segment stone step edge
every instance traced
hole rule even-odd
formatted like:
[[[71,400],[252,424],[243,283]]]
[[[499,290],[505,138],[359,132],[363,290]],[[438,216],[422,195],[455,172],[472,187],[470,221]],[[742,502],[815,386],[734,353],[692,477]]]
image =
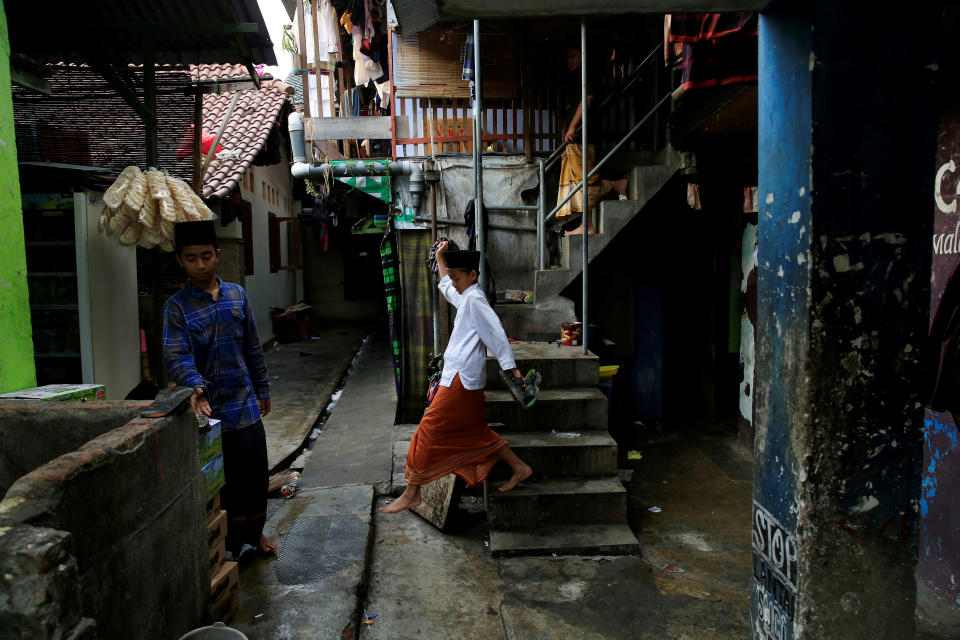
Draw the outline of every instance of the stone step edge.
[[[490,530],[490,548],[492,557],[549,555],[553,554],[578,556],[601,555],[640,555],[639,541],[627,524],[608,524],[606,525],[575,525],[525,530],[506,530],[494,528]]]
[[[505,438],[512,448],[541,449],[592,448],[590,449],[609,447],[616,449],[618,445],[606,429],[598,429],[594,430],[566,431],[556,433],[579,433],[578,437],[569,437],[554,435],[554,431],[521,431],[509,432],[509,437]],[[491,429],[497,432],[497,428],[491,425]],[[535,438],[538,442],[532,442]],[[498,427],[504,428],[502,424]]]
[[[488,491],[488,501],[508,501],[534,497],[548,496],[605,495],[612,495],[621,496],[626,495],[626,490],[616,475],[610,476],[572,476],[545,478],[537,478],[525,481],[509,492]],[[573,487],[568,485],[580,485]]]
[[[538,403],[542,401],[553,402],[569,401],[574,402],[606,400],[606,395],[599,389],[595,387],[557,387],[541,389],[537,399]],[[486,389],[485,394],[487,403],[513,403],[517,402],[510,391],[502,389]],[[581,397],[564,397],[564,394],[579,393]]]

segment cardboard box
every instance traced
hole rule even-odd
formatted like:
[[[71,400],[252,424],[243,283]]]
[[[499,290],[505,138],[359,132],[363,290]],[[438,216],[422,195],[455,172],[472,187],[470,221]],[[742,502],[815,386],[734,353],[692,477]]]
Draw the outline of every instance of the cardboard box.
[[[221,454],[201,468],[205,478],[205,499],[209,501],[223,488],[225,481],[223,462],[223,455]]]
[[[211,578],[218,574],[226,560],[226,555],[225,538],[221,538],[218,544],[210,548],[209,559],[209,566]]]
[[[206,427],[200,429],[198,447],[201,468],[213,461],[218,457],[222,455],[222,428],[220,419],[211,419]]]
[[[49,401],[76,402],[83,402],[105,400],[105,386],[97,384],[54,384],[12,392],[0,395],[0,399],[23,399]]]
[[[236,611],[239,598],[239,569],[237,563],[231,561],[223,564],[218,573],[211,578],[211,616],[214,621],[228,621]]]
[[[221,493],[217,492],[211,499],[207,501],[207,523],[210,524],[219,514],[221,510],[221,498],[220,500]]]
[[[208,548],[213,548],[218,545],[221,541],[225,541],[227,533],[227,515],[226,511],[221,510],[216,518],[207,525],[208,541]]]

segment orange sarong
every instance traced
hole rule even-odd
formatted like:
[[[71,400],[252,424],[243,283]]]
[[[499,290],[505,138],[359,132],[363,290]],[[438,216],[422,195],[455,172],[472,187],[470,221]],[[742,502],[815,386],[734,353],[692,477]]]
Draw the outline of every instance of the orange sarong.
[[[449,387],[440,387],[427,411],[421,420],[411,442],[405,467],[405,479],[408,484],[419,485],[428,483],[452,473],[464,479],[471,487],[484,481],[499,458],[498,451],[507,445],[506,441],[489,427],[484,412],[485,395],[483,389],[473,390],[464,389],[458,374]]]

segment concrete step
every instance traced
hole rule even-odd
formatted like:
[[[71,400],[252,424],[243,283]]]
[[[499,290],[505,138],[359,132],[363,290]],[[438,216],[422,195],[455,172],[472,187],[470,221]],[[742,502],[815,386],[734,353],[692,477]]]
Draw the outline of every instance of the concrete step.
[[[534,407],[526,409],[517,402],[509,391],[501,390],[486,391],[486,413],[488,421],[504,423],[503,432],[559,431],[607,430],[607,399],[599,389],[587,387],[542,389]]]
[[[639,555],[639,545],[637,540],[629,526],[625,524],[608,524],[558,527],[551,526],[528,530],[505,530],[491,527],[490,536],[491,553],[493,557],[501,557],[521,555]]]
[[[584,431],[580,432],[524,432],[507,434],[506,438],[512,450],[525,462],[535,469],[538,477],[583,476],[616,476],[618,472],[617,461],[617,443],[608,433],[601,431]],[[490,477],[496,480],[509,478],[510,470],[507,465],[497,465]]]
[[[531,369],[537,369],[542,375],[541,388],[580,387],[595,387],[598,383],[598,375],[599,359],[594,353],[584,354],[582,347],[560,346],[548,343],[536,343],[520,344],[513,344],[514,356],[518,367],[524,375]],[[487,356],[487,388],[492,389],[506,389],[505,385],[499,375],[500,366],[495,358]],[[560,332],[559,324],[555,331]]]
[[[569,477],[563,478],[528,480],[509,492],[501,493],[495,487],[496,483],[489,483],[487,493],[487,511],[491,528],[506,530],[522,530],[548,526],[615,524],[627,522],[627,493],[618,478],[586,478]]]

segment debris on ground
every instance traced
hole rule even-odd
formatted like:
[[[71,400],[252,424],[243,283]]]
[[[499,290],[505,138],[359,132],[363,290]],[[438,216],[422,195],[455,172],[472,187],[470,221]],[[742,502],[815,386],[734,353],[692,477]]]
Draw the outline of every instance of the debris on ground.
[[[651,507],[648,510],[653,513],[659,513],[663,510],[659,507],[655,506]]]
[[[371,613],[366,616],[363,623],[367,625],[373,624],[374,619],[378,617],[379,613]]]
[[[554,437],[569,439],[572,439],[581,437],[581,434],[577,432],[561,432],[556,430],[552,430],[551,433]]]
[[[661,570],[668,573],[682,573],[686,571],[681,568],[677,567],[673,565],[665,565]]]
[[[636,450],[629,450],[626,457],[630,460],[638,460],[642,459],[642,455],[640,451]]]
[[[281,488],[281,495],[287,499],[291,498],[295,495],[298,483],[301,477],[301,472],[294,471],[289,474],[289,482]]]

